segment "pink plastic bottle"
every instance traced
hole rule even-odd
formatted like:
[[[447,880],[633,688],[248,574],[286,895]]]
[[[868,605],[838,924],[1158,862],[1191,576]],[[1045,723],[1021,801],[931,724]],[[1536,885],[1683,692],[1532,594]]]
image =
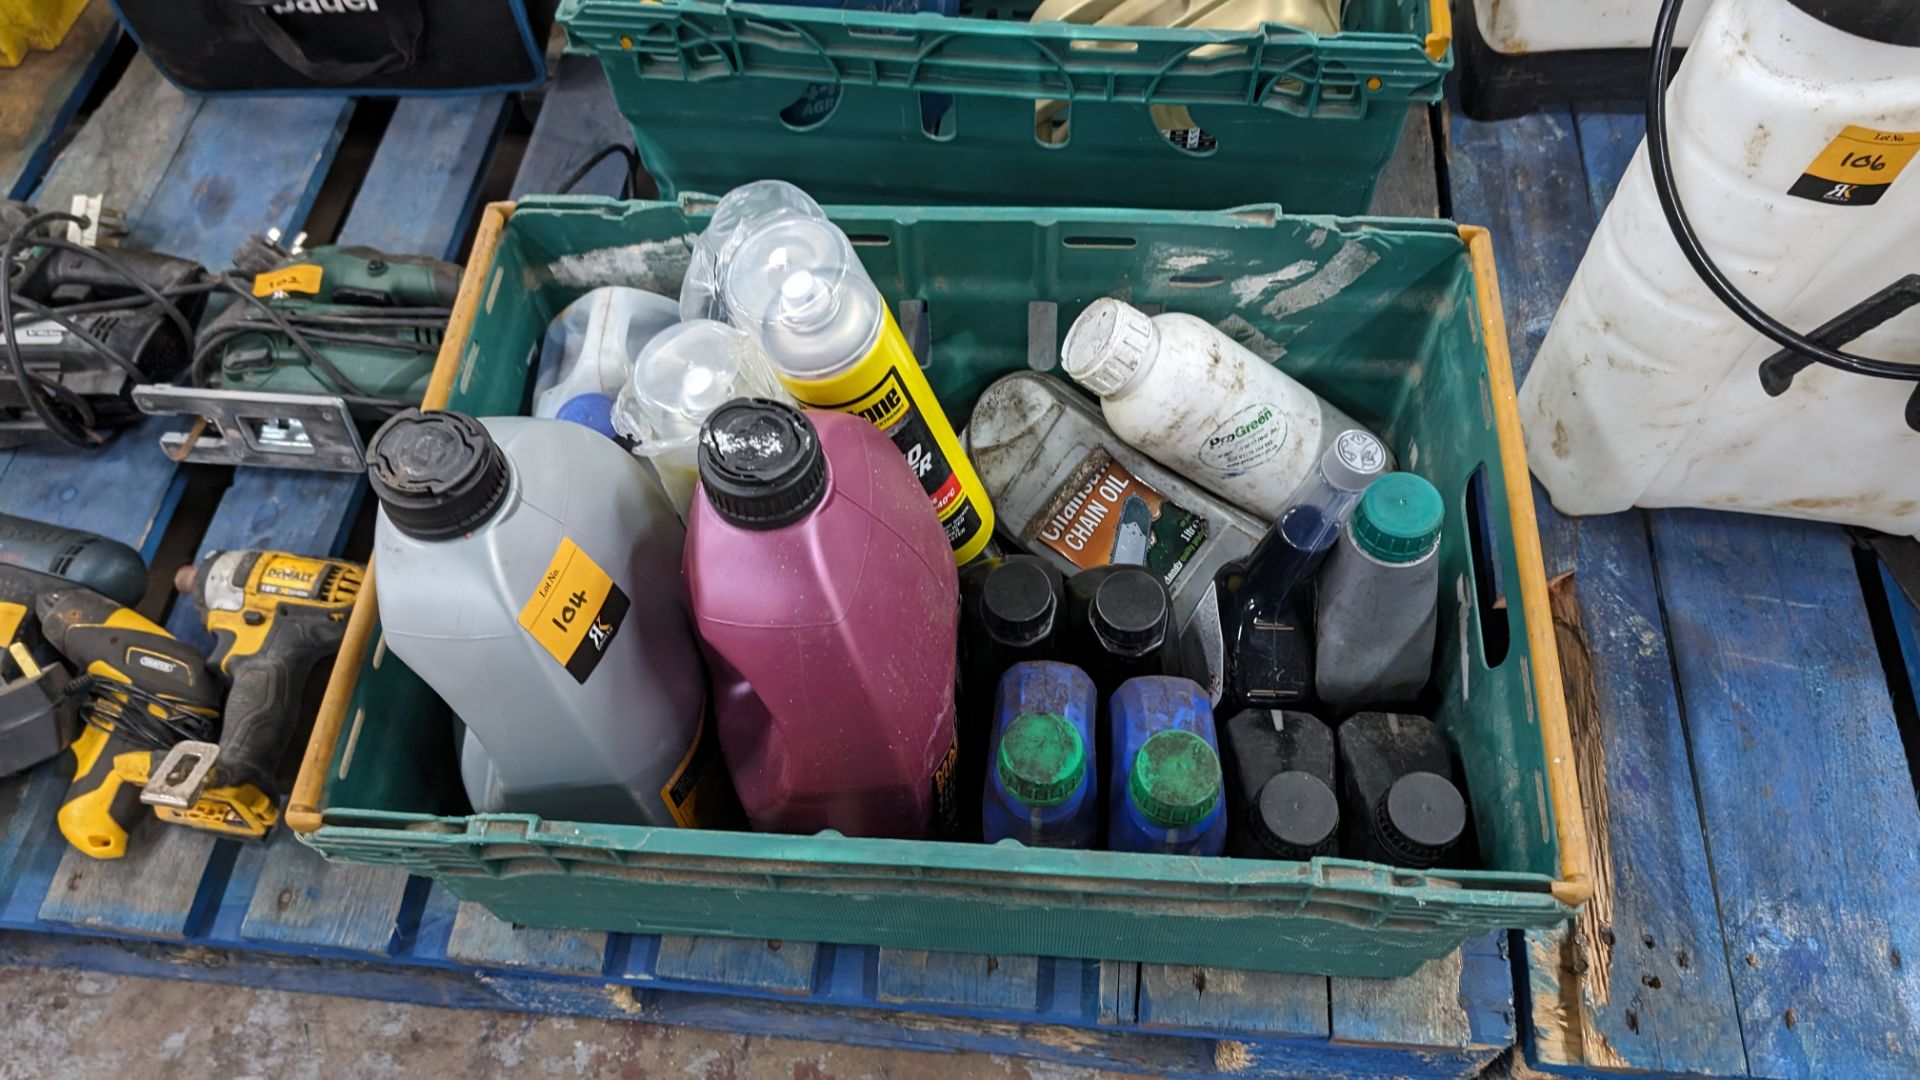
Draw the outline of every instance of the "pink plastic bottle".
[[[885,434],[858,415],[800,411],[760,399],[735,399],[712,413],[701,430],[698,458],[700,482],[689,519],[684,564],[696,621],[713,667],[719,738],[739,795],[755,830],[800,833],[831,829],[853,836],[920,838],[951,832],[956,751],[954,695],[959,590],[950,545],[915,475]]]

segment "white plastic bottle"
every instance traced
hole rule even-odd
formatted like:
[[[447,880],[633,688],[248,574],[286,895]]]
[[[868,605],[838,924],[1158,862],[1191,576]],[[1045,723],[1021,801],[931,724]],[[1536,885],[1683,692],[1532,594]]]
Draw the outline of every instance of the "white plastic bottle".
[[[1658,205],[1644,144],[1619,186],[1519,396],[1531,465],[1562,513],[1607,513],[1633,506],[1704,506],[1855,523],[1897,533],[1920,532],[1920,436],[1903,418],[1913,386],[1812,365],[1777,399],[1764,393],[1757,371],[1778,348],[1727,311],[1686,262]],[[1873,18],[1887,19],[1884,43],[1826,24],[1801,8],[1816,0],[1719,0],[1708,13],[1667,95],[1677,190],[1708,252],[1743,293],[1778,320],[1807,333],[1916,269],[1913,254],[1920,230],[1920,16],[1884,5],[1853,28],[1877,33]],[[1920,363],[1920,309],[1911,309],[1844,347],[1855,354]]]
[[[539,366],[536,370],[533,416],[570,420],[611,436],[608,414],[639,352],[656,334],[680,321],[678,302],[641,289],[611,285],[588,292],[567,306],[550,324],[542,344]]]
[[[1171,312],[1152,317],[1121,301],[1105,297],[1092,303],[1071,326],[1062,349],[1062,366],[1072,378],[1101,397],[1103,413],[1114,434],[1167,467],[1271,523],[1341,431],[1363,426],[1222,332],[1196,316]]]
[[[562,820],[637,825],[697,825],[732,799],[714,739],[702,739],[706,681],[678,572],[685,531],[643,464],[601,435],[560,420],[514,417],[477,420],[459,413],[409,410],[388,421],[368,444],[369,480],[381,504],[375,530],[376,587],[386,647],[447,701],[485,752],[461,764],[477,805]]]

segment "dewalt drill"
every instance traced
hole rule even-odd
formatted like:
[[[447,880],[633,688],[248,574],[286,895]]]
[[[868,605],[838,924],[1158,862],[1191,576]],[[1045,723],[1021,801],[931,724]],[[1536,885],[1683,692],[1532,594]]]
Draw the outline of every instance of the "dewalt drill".
[[[303,689],[316,663],[338,652],[363,576],[363,566],[351,562],[258,550],[213,553],[175,578],[181,595],[192,595],[217,641],[211,665],[231,681],[218,744],[196,739],[174,744],[158,768],[145,777],[142,798],[165,821],[241,837],[263,837],[280,817],[274,773],[297,728]]]
[[[68,695],[87,694],[86,725],[68,748],[73,779],[56,817],[61,833],[80,851],[98,859],[124,856],[129,832],[144,814],[139,783],[134,781],[152,754],[182,739],[205,739],[213,730],[220,710],[220,689],[206,666],[206,657],[142,616],[87,588],[61,583],[38,592],[34,602],[42,636],[82,674],[67,690]]]

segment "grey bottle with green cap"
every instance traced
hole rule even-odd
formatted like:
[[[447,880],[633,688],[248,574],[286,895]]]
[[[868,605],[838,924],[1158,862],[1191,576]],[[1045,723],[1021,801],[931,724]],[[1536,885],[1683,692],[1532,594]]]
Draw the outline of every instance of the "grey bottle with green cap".
[[[1206,692],[1192,680],[1170,676],[1146,676],[1128,680],[1111,697],[1113,752],[1109,768],[1108,846],[1110,850],[1192,855],[1219,855],[1223,851],[1227,828],[1223,777],[1210,700]]]
[[[1425,686],[1431,673],[1436,634],[1440,538],[1445,519],[1445,502],[1432,484],[1413,473],[1395,472],[1374,481],[1362,497],[1319,582],[1316,634],[1315,683],[1318,698],[1331,712],[1412,704]]]
[[[983,793],[982,830],[987,843],[1010,839],[1035,847],[1086,848],[1094,845],[1100,821],[1093,727],[1096,696],[1093,681],[1074,665],[1048,661],[1025,661],[1011,665],[999,682],[994,726]]]

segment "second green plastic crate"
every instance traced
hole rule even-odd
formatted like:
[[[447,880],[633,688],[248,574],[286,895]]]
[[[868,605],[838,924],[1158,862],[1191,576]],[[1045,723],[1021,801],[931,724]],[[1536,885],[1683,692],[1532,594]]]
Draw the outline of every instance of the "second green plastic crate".
[[[1062,205],[1212,209],[1274,201],[1293,213],[1366,213],[1375,182],[1394,152],[1410,108],[1438,101],[1451,60],[1447,0],[1349,0],[1341,34],[1326,36],[1272,24],[1251,32],[1093,26],[1026,21],[1039,0],[969,0],[958,17],[692,0],[567,0],[558,15],[574,47],[597,53],[646,166],[667,198],[772,177],[794,182],[824,203]],[[1036,136],[1035,109],[1041,103],[1065,104],[1068,137],[1063,145]],[[1180,107],[1205,135],[1173,144],[1150,107]]]

